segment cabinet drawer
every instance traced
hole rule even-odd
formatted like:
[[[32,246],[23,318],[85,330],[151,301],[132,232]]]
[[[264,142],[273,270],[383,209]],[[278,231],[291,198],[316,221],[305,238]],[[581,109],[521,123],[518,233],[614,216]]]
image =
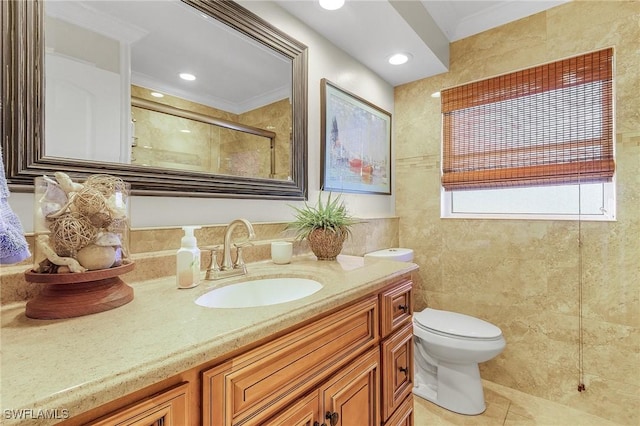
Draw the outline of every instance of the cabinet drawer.
[[[397,284],[392,288],[386,290],[381,293],[381,332],[382,338],[384,338],[407,323],[411,321],[411,317],[413,312],[412,285],[412,281],[404,281],[406,282]]]
[[[413,383],[413,333],[412,324],[410,323],[382,343],[382,411],[383,419],[386,420],[401,404],[412,393]]]
[[[414,426],[413,400],[413,396],[411,393],[400,406],[397,410],[387,421],[384,425],[387,426]]]
[[[188,405],[188,383],[184,383],[173,388],[149,397],[134,404],[122,410],[104,417],[96,421],[89,423],[90,426],[111,426],[115,425],[124,426],[145,426],[150,425],[183,426],[189,424]]]
[[[370,297],[237,357],[225,364],[203,373],[203,423],[215,425],[257,424],[272,415],[323,379],[332,374],[378,341],[378,306],[376,297]],[[224,407],[214,406],[218,401],[223,401]]]

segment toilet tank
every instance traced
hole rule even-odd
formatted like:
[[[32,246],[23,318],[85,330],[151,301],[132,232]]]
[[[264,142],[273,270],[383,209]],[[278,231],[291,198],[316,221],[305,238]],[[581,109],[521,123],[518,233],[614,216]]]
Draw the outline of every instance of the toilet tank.
[[[388,248],[368,253],[364,255],[365,260],[382,259],[405,262],[409,262],[413,261],[414,253],[412,249],[404,248]]]

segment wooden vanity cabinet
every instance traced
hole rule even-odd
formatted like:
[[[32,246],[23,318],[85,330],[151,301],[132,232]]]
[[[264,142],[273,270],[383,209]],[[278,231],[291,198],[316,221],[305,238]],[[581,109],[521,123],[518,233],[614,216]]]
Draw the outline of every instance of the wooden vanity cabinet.
[[[289,426],[413,426],[413,401],[411,393],[413,384],[412,303],[412,283],[408,274],[391,282],[382,289],[320,317],[225,360],[213,360],[65,421],[63,425],[124,426],[252,426],[256,425]]]
[[[203,424],[214,426],[245,425],[257,425],[279,413],[303,395],[365,351],[378,343],[378,305],[376,296],[372,296],[362,300],[236,357],[219,366],[203,372]]]
[[[407,411],[400,418],[412,422],[412,404],[408,403],[413,386],[412,301],[412,282],[406,277],[392,283],[376,294],[354,303],[211,369],[203,371],[203,425],[212,426],[258,425],[361,426],[392,424],[399,416],[392,417],[401,406]]]

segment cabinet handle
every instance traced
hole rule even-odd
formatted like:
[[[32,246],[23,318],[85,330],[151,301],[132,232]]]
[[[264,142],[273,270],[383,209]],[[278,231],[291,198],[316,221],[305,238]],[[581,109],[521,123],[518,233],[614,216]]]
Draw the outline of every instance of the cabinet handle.
[[[399,367],[399,371],[405,374],[406,375],[407,375],[409,371],[408,368],[404,367]]]
[[[407,311],[408,313],[408,306],[404,305],[399,305],[398,308],[406,313]]]
[[[325,418],[328,420],[329,420],[331,426],[334,426],[338,423],[339,415],[337,412],[330,413],[332,412],[326,412]]]

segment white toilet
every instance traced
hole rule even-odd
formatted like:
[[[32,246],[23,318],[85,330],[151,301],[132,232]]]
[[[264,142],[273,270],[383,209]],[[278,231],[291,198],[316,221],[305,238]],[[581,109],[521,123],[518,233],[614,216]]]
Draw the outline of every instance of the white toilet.
[[[415,312],[413,316],[414,351],[414,384],[413,393],[442,407],[454,412],[467,415],[476,415],[484,412],[486,408],[483,389],[479,372],[478,363],[492,359],[504,350],[506,343],[501,331],[497,326],[477,318],[459,313],[427,308],[420,312]],[[364,257],[383,258],[390,260],[413,261],[413,251],[408,257],[405,249],[387,249],[368,254]],[[402,258],[395,259],[392,255],[393,251],[402,252]]]
[[[414,353],[414,368],[415,380],[413,393],[451,411],[468,415],[478,415],[486,409],[478,364],[492,359],[504,350],[506,343],[499,328],[492,324],[477,318],[457,313],[428,308],[413,314]]]

